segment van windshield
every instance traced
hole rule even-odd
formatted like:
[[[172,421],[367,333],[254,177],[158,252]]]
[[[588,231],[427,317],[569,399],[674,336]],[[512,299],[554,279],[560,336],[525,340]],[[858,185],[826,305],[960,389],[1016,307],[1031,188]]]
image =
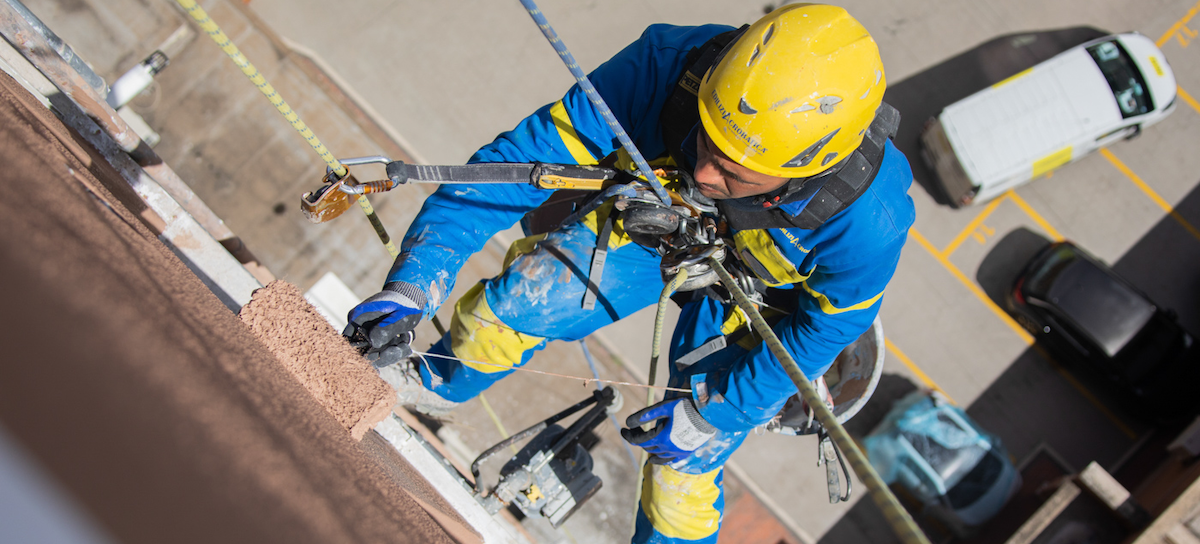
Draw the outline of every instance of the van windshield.
[[[1121,46],[1114,40],[1104,42],[1088,47],[1087,50],[1099,67],[1112,91],[1124,119],[1148,113],[1154,108],[1143,78],[1136,65]]]

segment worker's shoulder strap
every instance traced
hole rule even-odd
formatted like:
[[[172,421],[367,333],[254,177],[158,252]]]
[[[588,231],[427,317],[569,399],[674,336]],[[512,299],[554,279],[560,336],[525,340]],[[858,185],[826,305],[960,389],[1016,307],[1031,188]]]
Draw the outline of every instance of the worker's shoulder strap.
[[[717,63],[728,46],[745,32],[749,25],[744,25],[740,28],[716,35],[703,44],[689,51],[685,59],[684,67],[670,95],[665,103],[660,116],[660,125],[666,149],[677,165],[686,165],[680,153],[684,139],[699,120],[698,95],[701,83],[709,68]]]
[[[827,220],[852,204],[869,189],[882,164],[887,140],[895,136],[900,120],[900,113],[886,102],[881,104],[861,143],[839,169],[829,174],[803,180],[804,184],[819,184],[813,196],[798,215],[790,215],[778,206],[767,210],[752,210],[734,206],[726,201],[717,201],[718,207],[733,229],[741,230],[771,228],[798,228],[811,230],[819,227]],[[794,180],[790,183],[795,183],[802,180]]]

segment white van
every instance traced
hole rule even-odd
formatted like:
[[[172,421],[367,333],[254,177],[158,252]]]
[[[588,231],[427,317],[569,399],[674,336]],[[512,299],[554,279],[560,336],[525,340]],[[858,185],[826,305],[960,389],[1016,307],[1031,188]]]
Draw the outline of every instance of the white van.
[[[1115,141],[1136,136],[1145,127],[1162,120],[1174,109],[1177,89],[1174,75],[1164,56],[1152,40],[1138,33],[1123,33],[1089,41],[978,92],[945,108],[937,118],[929,120],[921,132],[922,156],[954,208],[985,201]]]

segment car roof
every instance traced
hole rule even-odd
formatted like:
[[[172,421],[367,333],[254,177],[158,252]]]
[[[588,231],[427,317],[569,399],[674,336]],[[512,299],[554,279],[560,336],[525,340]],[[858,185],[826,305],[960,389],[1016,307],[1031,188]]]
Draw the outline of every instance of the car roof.
[[[1003,81],[999,82],[945,108],[940,117],[948,138],[965,171],[974,183],[985,185],[1005,178],[1019,171],[1031,170],[1034,161],[1075,141],[1117,125],[1121,120],[1120,111],[1102,72],[1082,46],[1076,46]]]
[[[1047,292],[1048,301],[1057,307],[1089,336],[1112,358],[1146,325],[1157,310],[1153,304],[1100,263],[1080,251],[1080,258],[1075,259],[1056,277]]]

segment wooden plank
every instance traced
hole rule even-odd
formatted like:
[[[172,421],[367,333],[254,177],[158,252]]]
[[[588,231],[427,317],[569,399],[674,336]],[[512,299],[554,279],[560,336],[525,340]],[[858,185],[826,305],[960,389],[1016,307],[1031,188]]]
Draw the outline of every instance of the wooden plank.
[[[1080,494],[1081,489],[1072,482],[1066,480],[1055,492],[1018,530],[1005,544],[1031,544],[1069,504]]]
[[[1102,467],[1092,460],[1078,476],[1078,481],[1090,492],[1111,509],[1115,511],[1130,498],[1130,492],[1118,482]]]

